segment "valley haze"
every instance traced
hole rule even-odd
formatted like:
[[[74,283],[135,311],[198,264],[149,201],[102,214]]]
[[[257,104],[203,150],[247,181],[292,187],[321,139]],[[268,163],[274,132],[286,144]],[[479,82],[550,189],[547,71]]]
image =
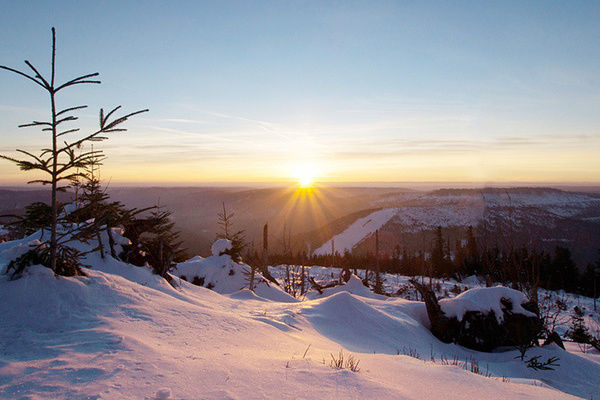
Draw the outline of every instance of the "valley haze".
[[[540,183],[509,187],[500,184],[483,186],[472,183],[407,183],[360,185],[337,184],[333,185],[318,184],[312,187],[265,185],[251,183],[246,185],[192,186],[123,186],[109,185],[105,188],[112,201],[120,201],[128,207],[144,208],[159,205],[172,212],[172,219],[189,254],[207,255],[219,229],[218,214],[225,208],[232,215],[233,231],[244,231],[248,254],[262,253],[263,226],[268,223],[270,248],[273,253],[283,252],[283,243],[288,242],[293,253],[320,254],[331,254],[331,242],[337,243],[333,251],[342,254],[346,251],[362,254],[374,252],[373,231],[365,228],[353,233],[347,232],[356,221],[380,210],[388,210],[386,219],[375,227],[382,232],[382,253],[389,256],[397,249],[411,252],[430,251],[434,230],[439,226],[444,227],[444,236],[449,242],[465,239],[466,229],[492,219],[507,221],[509,211],[514,211],[516,237],[521,244],[551,253],[556,245],[570,248],[580,269],[596,259],[600,232],[600,186],[582,186],[557,184],[550,187]],[[49,194],[42,188],[0,187],[0,214],[22,213],[27,205],[34,201],[49,201]],[[508,226],[495,233],[499,237],[508,235]],[[354,238],[351,244],[342,242],[349,234]]]

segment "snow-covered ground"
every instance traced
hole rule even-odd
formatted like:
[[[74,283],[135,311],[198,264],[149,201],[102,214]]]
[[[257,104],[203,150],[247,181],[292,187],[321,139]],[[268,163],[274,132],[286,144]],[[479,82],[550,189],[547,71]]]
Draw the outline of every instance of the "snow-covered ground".
[[[332,253],[332,246],[334,251],[342,255],[346,250],[351,251],[354,247],[368,236],[372,234],[392,219],[399,210],[391,208],[375,211],[366,217],[358,219],[350,227],[340,234],[335,236],[313,252],[314,255],[324,255]]]
[[[43,267],[33,267],[21,279],[12,281],[0,276],[0,398],[9,399],[350,399],[546,399],[591,398],[600,396],[600,355],[593,349],[584,353],[576,346],[568,345],[568,352],[552,346],[531,349],[527,356],[558,357],[560,366],[551,371],[535,371],[516,358],[519,351],[512,349],[499,353],[481,353],[438,341],[427,329],[428,322],[424,304],[404,299],[375,296],[353,278],[346,287],[334,288],[299,302],[274,301],[242,288],[226,295],[176,279],[176,289],[146,268],[132,266],[112,259],[91,255],[86,262],[92,266],[85,277],[58,278]],[[213,268],[227,262],[220,256],[196,258],[189,263],[198,270],[200,264]],[[5,267],[12,249],[18,242],[0,243],[0,265]],[[330,276],[331,270],[311,267],[311,276]],[[344,369],[332,367],[332,359],[345,358]],[[239,280],[239,275],[219,274]]]
[[[579,215],[582,220],[593,221],[596,217],[582,216],[585,210],[600,208],[600,198],[594,196],[551,189],[516,189],[509,192],[501,190],[468,191],[462,192],[454,190],[433,192],[420,194],[406,194],[390,196],[374,202],[371,206],[378,206],[385,204],[386,208],[376,211],[365,217],[358,219],[340,234],[336,235],[314,251],[313,255],[326,255],[332,253],[332,241],[334,251],[343,254],[346,250],[351,251],[366,239],[372,236],[374,232],[389,223],[397,224],[404,233],[416,233],[426,230],[432,230],[439,226],[444,228],[476,226],[486,219],[489,226],[494,226],[494,220],[499,218],[508,221],[511,209],[513,222],[517,228],[521,219],[543,226],[551,225],[550,217],[555,218],[573,217]]]

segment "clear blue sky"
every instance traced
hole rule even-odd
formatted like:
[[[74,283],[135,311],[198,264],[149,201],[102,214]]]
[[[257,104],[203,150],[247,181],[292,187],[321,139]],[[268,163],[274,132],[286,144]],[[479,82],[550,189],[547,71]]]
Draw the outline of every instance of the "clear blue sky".
[[[122,105],[127,112],[149,107],[150,112],[129,122],[127,133],[117,134],[101,145],[108,157],[102,176],[115,182],[229,182],[294,180],[299,170],[309,169],[322,181],[600,182],[600,1],[92,1],[0,1],[0,65],[25,69],[24,59],[48,72],[50,53],[50,27],[57,27],[59,81],[98,71],[103,85],[80,86],[62,94],[61,106],[88,104],[89,108],[82,116],[80,124],[92,130],[98,109]],[[16,148],[35,150],[49,145],[46,137],[32,129],[17,129],[17,125],[48,116],[47,96],[32,83],[0,70],[0,154],[13,155]],[[7,162],[0,162],[0,183],[22,182],[34,178]]]

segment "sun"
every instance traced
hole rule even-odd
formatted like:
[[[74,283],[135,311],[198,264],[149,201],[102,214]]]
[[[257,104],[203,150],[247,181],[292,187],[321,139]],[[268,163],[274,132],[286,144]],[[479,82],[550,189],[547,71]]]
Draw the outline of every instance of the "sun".
[[[297,180],[300,187],[305,188],[313,187],[314,185],[315,179],[317,175],[317,171],[315,165],[306,163],[302,164],[296,166],[294,171],[294,176]]]
[[[304,176],[299,178],[299,183],[301,187],[311,187],[313,184],[313,178],[310,176]]]

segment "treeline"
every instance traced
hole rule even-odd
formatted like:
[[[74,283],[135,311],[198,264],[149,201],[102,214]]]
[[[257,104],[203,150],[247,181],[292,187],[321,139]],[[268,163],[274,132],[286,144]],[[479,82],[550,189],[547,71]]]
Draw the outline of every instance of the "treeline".
[[[435,278],[453,278],[459,280],[471,275],[483,276],[490,285],[496,282],[507,283],[520,290],[536,287],[552,290],[561,290],[597,298],[600,288],[600,251],[597,261],[588,264],[581,272],[572,258],[572,254],[569,248],[556,245],[553,252],[538,251],[525,245],[506,249],[497,245],[487,246],[477,238],[474,227],[467,227],[464,238],[452,244],[444,237],[442,228],[438,227],[433,233],[429,247],[425,249],[411,250],[401,249],[398,245],[391,254],[387,252],[377,255],[372,252],[357,254],[346,251],[342,254],[338,253],[318,256],[310,255],[305,252],[278,254],[269,255],[269,262],[273,265],[279,264],[302,265],[318,265],[359,270],[375,271],[378,264],[380,272],[414,276],[427,276]],[[259,260],[258,255],[248,255],[250,259]]]

